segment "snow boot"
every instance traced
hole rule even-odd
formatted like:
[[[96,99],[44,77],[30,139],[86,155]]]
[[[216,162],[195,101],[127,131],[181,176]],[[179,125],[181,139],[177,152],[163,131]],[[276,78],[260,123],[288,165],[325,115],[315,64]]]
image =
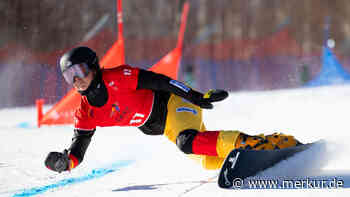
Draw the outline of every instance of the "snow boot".
[[[291,135],[287,135],[282,133],[276,133],[269,135],[265,136],[265,138],[276,146],[280,149],[296,146],[303,144],[301,143],[292,136]]]
[[[244,133],[240,133],[235,143],[235,148],[238,149],[257,150],[271,150],[278,149],[278,148],[273,142],[268,140],[263,134],[251,136]]]

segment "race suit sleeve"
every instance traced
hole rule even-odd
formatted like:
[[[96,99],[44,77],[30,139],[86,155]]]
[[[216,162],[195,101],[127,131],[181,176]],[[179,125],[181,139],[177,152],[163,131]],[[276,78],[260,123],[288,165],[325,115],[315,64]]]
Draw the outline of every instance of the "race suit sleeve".
[[[88,103],[86,99],[87,98],[82,98],[82,100],[79,108],[76,110],[74,118],[74,136],[73,136],[71,145],[69,149],[69,157],[71,161],[70,164],[69,169],[72,169],[79,165],[83,160],[86,151],[91,141],[92,136],[93,136],[96,129],[95,122],[91,117],[90,113],[92,113],[90,110]]]
[[[71,145],[68,151],[69,151],[69,157],[71,161],[70,164],[69,169],[72,169],[79,165],[82,162],[87,149],[91,141],[91,139],[94,134],[95,130],[81,130],[75,129],[74,132],[74,136],[73,136]]]
[[[210,103],[206,103],[203,99],[203,94],[199,92],[194,90],[188,86],[181,82],[170,78],[164,75],[141,69],[140,69],[138,77],[137,89],[150,89],[156,91],[164,91],[169,92],[184,98],[189,101],[197,105],[201,106],[206,105],[210,105]]]

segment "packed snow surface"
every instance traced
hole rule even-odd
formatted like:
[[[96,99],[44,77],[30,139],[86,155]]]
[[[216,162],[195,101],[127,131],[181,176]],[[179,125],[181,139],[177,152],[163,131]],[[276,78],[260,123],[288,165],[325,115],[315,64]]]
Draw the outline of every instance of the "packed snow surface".
[[[281,181],[290,180],[289,188],[267,189],[250,189],[247,184],[242,189],[230,190],[220,189],[216,183],[218,171],[208,171],[201,169],[200,165],[180,152],[175,145],[162,136],[146,136],[137,129],[124,127],[98,128],[88,150],[83,163],[77,168],[69,172],[58,174],[48,170],[44,165],[44,159],[49,151],[60,151],[69,147],[73,133],[73,126],[44,126],[40,128],[36,128],[36,107],[0,109],[0,181],[0,196],[100,196],[239,196],[294,196],[349,196],[350,178],[350,146],[348,142],[350,135],[350,86],[325,87],[285,90],[253,92],[239,92],[231,93],[228,99],[215,105],[214,110],[204,110],[204,119],[208,130],[240,130],[250,134],[281,132],[291,134],[304,143],[325,139],[323,143],[318,145],[252,177],[250,179]],[[300,185],[301,181],[310,181],[313,188],[306,189],[306,184]],[[323,180],[325,189],[319,184]]]

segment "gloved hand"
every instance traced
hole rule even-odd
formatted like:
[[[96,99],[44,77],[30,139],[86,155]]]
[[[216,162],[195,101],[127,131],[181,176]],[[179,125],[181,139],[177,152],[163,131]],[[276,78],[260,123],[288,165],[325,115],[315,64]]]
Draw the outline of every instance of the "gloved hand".
[[[213,106],[212,102],[216,102],[221,101],[227,98],[229,94],[228,93],[227,91],[218,89],[214,89],[216,90],[210,90],[206,93],[204,95],[198,92],[191,90],[190,93],[190,100],[192,103],[197,105],[205,109],[212,109],[213,107]]]
[[[68,150],[64,150],[61,154],[61,152],[50,152],[46,158],[45,162],[45,166],[49,169],[60,173],[63,171],[65,171],[69,170],[70,160],[68,154]]]

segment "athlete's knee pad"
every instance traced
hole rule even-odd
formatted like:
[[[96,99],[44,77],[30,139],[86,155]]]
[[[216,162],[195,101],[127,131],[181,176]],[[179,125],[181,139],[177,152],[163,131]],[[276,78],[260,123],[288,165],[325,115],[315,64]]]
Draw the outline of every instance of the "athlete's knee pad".
[[[188,129],[179,133],[179,134],[176,139],[176,143],[179,149],[186,154],[192,154],[192,143],[194,139],[198,132],[197,130],[192,129]]]

